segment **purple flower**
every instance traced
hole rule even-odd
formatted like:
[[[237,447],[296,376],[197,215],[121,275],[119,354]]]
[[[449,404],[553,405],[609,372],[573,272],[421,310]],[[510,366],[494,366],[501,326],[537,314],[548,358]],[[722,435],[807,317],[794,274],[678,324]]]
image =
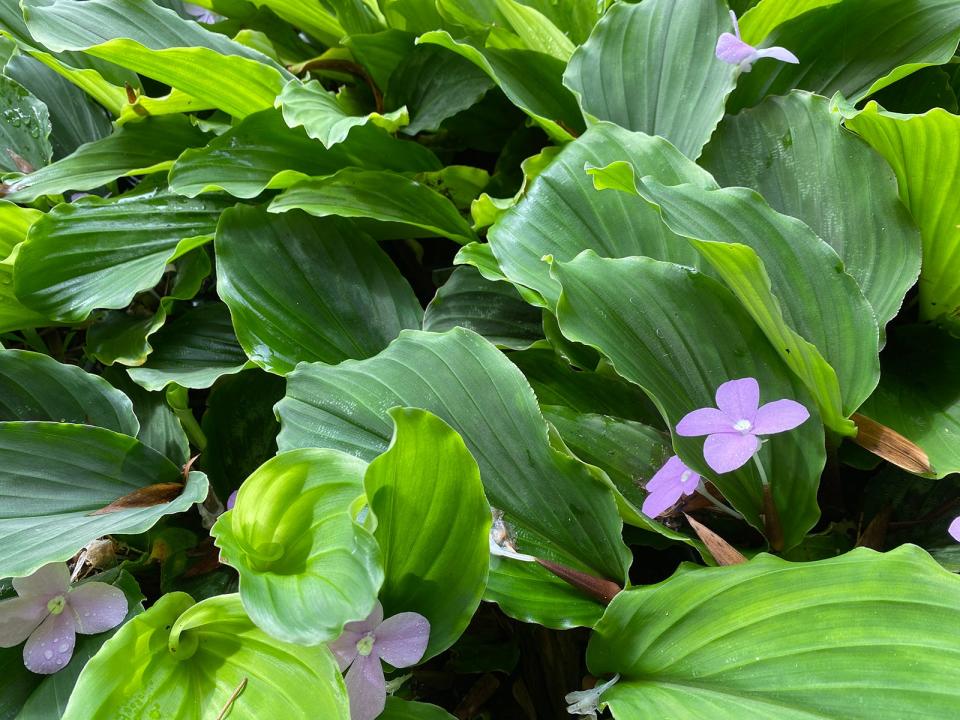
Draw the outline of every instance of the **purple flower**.
[[[959,516],[953,520],[948,529],[949,534],[958,542],[960,542],[960,516]]]
[[[238,490],[234,490],[229,496],[227,500],[226,507],[227,510],[230,510],[234,508],[237,498]]]
[[[13,586],[19,596],[0,602],[0,647],[12,647],[26,640],[23,653],[25,667],[34,673],[51,674],[61,670],[70,661],[75,645],[75,634],[97,634],[113,628],[122,622],[128,611],[127,599],[120,589],[102,582],[88,582],[74,588],[70,588],[70,576],[66,563],[52,563],[44,566],[28,577],[13,579]]]
[[[195,18],[197,22],[205,24],[214,24],[220,20],[221,16],[206,8],[190,3],[184,3],[184,8],[187,13]]]
[[[778,400],[759,406],[759,386],[756,378],[744,378],[723,383],[716,391],[716,403],[718,408],[702,408],[688,413],[676,426],[677,434],[683,436],[698,436],[707,435],[703,450],[705,461],[715,472],[724,473],[738,469],[748,462],[759,449],[761,442],[758,436],[778,433],[790,430],[800,425],[809,418],[809,413],[803,405],[788,399]]]
[[[378,602],[371,613],[364,621],[348,623],[340,637],[329,645],[338,662],[341,672],[349,668],[345,679],[350,701],[351,720],[372,720],[384,711],[386,696],[386,685],[381,659],[396,668],[410,667],[422,658],[428,643],[430,628],[428,620],[420,614],[412,612],[399,613],[384,621],[382,605]]]
[[[693,494],[700,485],[701,476],[689,468],[682,462],[678,456],[671,456],[646,485],[647,494],[642,507],[643,514],[651,518],[655,518],[661,515],[675,504],[681,497]]]
[[[718,59],[731,64],[739,65],[741,72],[749,72],[756,61],[765,57],[769,57],[789,63],[798,64],[799,60],[795,55],[786,49],[778,46],[765,49],[758,49],[748,44],[741,39],[739,28],[735,12],[729,11],[736,34],[724,33],[719,37],[716,48],[716,55]]]

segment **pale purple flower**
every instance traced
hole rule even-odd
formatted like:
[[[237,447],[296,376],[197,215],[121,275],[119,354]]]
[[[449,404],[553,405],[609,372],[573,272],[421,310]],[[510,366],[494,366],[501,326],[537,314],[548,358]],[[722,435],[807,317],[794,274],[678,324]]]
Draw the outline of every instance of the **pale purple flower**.
[[[953,520],[948,529],[948,533],[958,542],[960,542],[960,516],[959,516]]]
[[[725,473],[738,469],[748,462],[760,448],[761,441],[758,436],[778,433],[794,429],[809,418],[809,411],[801,404],[789,399],[783,399],[759,405],[759,386],[756,379],[748,377],[723,383],[716,391],[717,408],[702,408],[688,413],[676,426],[677,434],[683,436],[698,436],[707,435],[703,450],[705,462],[716,472]]]
[[[643,514],[651,518],[655,518],[661,515],[674,505],[681,497],[693,494],[700,485],[701,477],[682,462],[678,456],[674,455],[658,470],[646,485],[647,494],[642,507]]]
[[[222,19],[221,16],[206,8],[190,3],[184,3],[184,10],[198,22],[204,24],[213,24]]]
[[[738,21],[734,12],[730,10],[730,14],[736,34],[724,33],[719,37],[716,48],[716,55],[718,59],[728,63],[738,65],[742,72],[749,72],[756,61],[762,58],[769,57],[789,63],[798,64],[799,60],[793,53],[786,49],[778,46],[764,49],[758,49],[748,44],[741,39]]]
[[[350,702],[351,720],[373,720],[384,711],[386,697],[386,684],[381,659],[396,668],[411,667],[422,658],[428,644],[430,625],[426,618],[415,612],[399,613],[384,621],[382,605],[378,601],[371,614],[363,621],[348,623],[340,637],[328,645],[337,660],[341,673],[349,668],[345,678]]]
[[[112,629],[122,622],[128,611],[127,599],[119,588],[100,582],[87,582],[71,589],[69,571],[65,563],[52,563],[44,566],[28,577],[13,579],[13,586],[19,596],[0,602],[0,647],[12,647],[26,640],[23,651],[24,663],[28,670],[41,674],[52,674],[66,666],[71,659],[75,644],[75,634],[97,634]]]
[[[227,500],[226,507],[227,510],[230,510],[234,508],[237,498],[238,490],[234,490],[229,496]]]

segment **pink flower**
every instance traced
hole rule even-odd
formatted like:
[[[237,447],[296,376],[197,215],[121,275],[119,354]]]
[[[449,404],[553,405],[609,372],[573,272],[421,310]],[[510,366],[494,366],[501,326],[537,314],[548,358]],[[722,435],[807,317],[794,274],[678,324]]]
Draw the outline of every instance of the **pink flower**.
[[[737,18],[734,12],[730,11],[731,17],[736,35],[724,32],[719,38],[716,47],[716,55],[718,59],[731,64],[739,65],[742,72],[749,72],[754,62],[765,57],[777,59],[787,63],[798,64],[799,60],[794,54],[782,47],[773,47],[765,49],[758,49],[748,44],[741,39]]]
[[[345,678],[350,701],[351,720],[373,720],[384,711],[386,696],[386,685],[381,659],[398,669],[414,665],[422,658],[428,643],[430,628],[428,620],[420,614],[412,612],[399,613],[384,621],[382,605],[378,602],[371,613],[364,621],[348,623],[340,637],[329,645],[338,662],[341,672],[349,669]]]
[[[642,510],[643,514],[651,518],[655,518],[661,515],[674,505],[681,497],[693,494],[700,485],[701,476],[689,468],[682,462],[678,456],[671,456],[645,486],[648,494],[643,503]]]
[[[748,462],[760,448],[761,441],[758,436],[778,433],[794,429],[809,418],[809,412],[803,405],[788,399],[778,400],[759,406],[759,386],[756,378],[744,378],[723,383],[716,391],[717,408],[703,408],[692,411],[682,418],[676,427],[677,434],[683,436],[698,436],[707,435],[703,450],[705,461],[715,472],[724,473],[738,469]]]
[[[960,516],[959,516],[953,520],[948,529],[948,533],[958,542],[960,542]]]
[[[75,634],[98,634],[114,628],[125,619],[128,609],[127,599],[119,588],[100,582],[88,582],[71,589],[69,571],[65,563],[52,563],[42,567],[29,577],[13,579],[13,586],[19,596],[0,602],[0,647],[12,647],[26,640],[23,651],[24,663],[28,670],[41,674],[52,674],[66,666],[71,659],[75,644]]]

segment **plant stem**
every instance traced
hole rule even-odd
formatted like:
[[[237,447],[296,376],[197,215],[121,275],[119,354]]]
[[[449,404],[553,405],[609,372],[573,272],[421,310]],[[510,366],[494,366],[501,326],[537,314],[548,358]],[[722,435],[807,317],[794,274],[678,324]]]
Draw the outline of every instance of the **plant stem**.
[[[738,512],[730,508],[721,502],[716,498],[702,485],[698,488],[697,492],[710,501],[714,505],[715,509],[742,520],[743,516]]]
[[[762,515],[764,523],[765,534],[773,550],[778,552],[782,550],[784,545],[782,526],[779,514],[773,498],[770,484],[766,473],[758,454],[754,454],[753,459],[759,473],[762,485],[763,497],[762,506],[763,510]]]

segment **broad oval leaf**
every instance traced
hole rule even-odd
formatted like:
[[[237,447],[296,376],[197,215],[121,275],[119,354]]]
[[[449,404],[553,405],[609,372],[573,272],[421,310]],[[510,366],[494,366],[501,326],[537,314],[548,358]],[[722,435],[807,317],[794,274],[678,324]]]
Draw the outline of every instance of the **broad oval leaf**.
[[[571,262],[555,264],[553,272],[564,288],[557,311],[562,332],[570,339],[594,346],[608,357],[620,375],[640,385],[651,397],[672,429],[688,411],[714,406],[715,389],[725,381],[747,377],[758,379],[763,402],[789,397],[804,404],[814,416],[794,431],[772,437],[758,452],[770,480],[773,497],[781,517],[786,548],[798,544],[820,515],[815,497],[825,459],[822,427],[818,421],[815,407],[800,381],[793,376],[732,293],[715,281],[695,271],[646,258],[603,259],[588,251]],[[753,526],[761,528],[762,485],[753,465],[722,475],[713,474],[702,458],[703,438],[674,437],[673,446],[686,464],[710,479]]]
[[[725,1],[721,0],[701,0],[694,2],[671,0],[647,0],[641,3],[616,3],[596,25],[589,39],[573,54],[564,76],[564,83],[578,96],[582,110],[588,118],[610,121],[626,129],[664,137],[691,159],[696,159],[723,116],[725,99],[735,87],[736,67],[716,59],[715,52],[717,37],[733,30]]]
[[[26,172],[25,168],[34,169],[45,166],[51,160],[52,148],[49,137],[51,129],[48,108],[19,83],[4,75],[0,75],[0,149],[0,172]]]
[[[217,230],[218,293],[230,309],[238,340],[250,359],[273,373],[287,374],[301,361],[338,362],[346,358],[366,358],[382,350],[404,329],[420,326],[422,311],[413,291],[387,256],[370,237],[340,219],[315,219],[297,211],[274,216],[251,206],[239,206],[224,213]]]
[[[360,459],[332,450],[303,449],[279,454],[256,470],[241,486],[233,509],[223,514],[211,530],[224,562],[236,568],[240,575],[240,598],[252,621],[274,638],[304,645],[316,645],[337,639],[346,623],[364,619],[373,608],[385,575],[377,542],[366,529],[353,520],[355,502],[364,495],[363,478],[367,465]]]
[[[16,260],[14,287],[20,301],[37,312],[64,322],[76,323],[86,319],[94,309],[127,307],[137,293],[154,287],[159,283],[169,263],[190,250],[209,241],[215,230],[219,215],[230,204],[223,198],[211,197],[193,200],[177,196],[162,188],[105,199],[91,197],[58,205],[32,226],[26,242],[21,246]]]
[[[907,291],[915,282],[920,270],[920,238],[915,225],[898,197],[896,179],[887,164],[854,136],[840,128],[841,115],[831,111],[828,99],[807,93],[794,92],[785,97],[770,97],[756,107],[725,119],[707,147],[702,161],[722,185],[747,186],[759,192],[776,211],[798,218],[834,248],[874,309],[881,331],[897,313]]]
[[[940,568],[926,553],[913,545],[882,554],[862,548],[836,558],[810,563],[792,563],[764,554],[745,564],[716,568],[683,570],[662,583],[621,593],[610,605],[589,644],[587,660],[593,674],[620,673],[622,680],[601,697],[618,719],[641,720],[704,715],[712,719],[805,720],[820,718],[867,720],[950,716],[960,701],[960,665],[955,661],[960,640],[960,578]]]
[[[422,661],[448,649],[465,630],[478,607],[486,586],[489,563],[490,506],[485,496],[477,464],[457,432],[434,414],[414,408],[393,408],[389,413],[396,427],[389,448],[370,463],[364,479],[367,501],[378,523],[374,535],[383,554],[384,582],[380,597],[387,617],[406,611],[418,612],[430,621],[429,642]]]
[[[842,2],[844,0],[793,0],[787,4],[779,0],[759,0],[740,18],[739,24],[743,40],[748,43],[758,46],[774,28],[792,19],[817,8]]]
[[[87,720],[92,717],[168,718],[172,720],[208,720],[226,708],[233,720],[259,720],[274,715],[279,706],[291,717],[321,717],[333,720],[350,720],[346,689],[331,653],[324,647],[311,648],[280,642],[265,634],[248,619],[237,595],[223,595],[196,603],[184,592],[164,594],[152,607],[123,626],[83,668],[62,720]]]
[[[170,486],[184,481],[182,471],[165,457],[131,437],[93,426],[48,422],[2,422],[0,428],[0,491],[3,501],[0,517],[0,576],[25,576],[48,562],[66,561],[90,541],[108,534],[145,532],[165,515],[184,511],[207,496],[207,479],[202,473],[192,472],[175,499],[139,507],[135,505],[101,514],[94,514],[114,502],[154,485]]]
[[[19,350],[0,350],[0,421],[48,421],[97,426],[135,437],[141,429],[130,399],[102,378],[88,373],[77,367],[60,363],[47,355]]]
[[[431,704],[404,700],[388,695],[384,712],[379,716],[379,720],[455,720],[453,716],[441,708]]]
[[[458,432],[478,462],[488,500],[552,552],[556,560],[621,582],[625,576],[629,555],[620,538],[621,526],[610,486],[598,479],[588,467],[550,445],[546,426],[532,391],[520,372],[492,345],[474,333],[458,328],[443,334],[406,331],[379,355],[364,361],[346,361],[335,367],[305,363],[289,376],[287,396],[276,406],[282,429],[278,441],[280,449],[299,447],[331,447],[371,460],[386,449],[392,430],[386,410],[397,405],[420,407],[437,415]]]

